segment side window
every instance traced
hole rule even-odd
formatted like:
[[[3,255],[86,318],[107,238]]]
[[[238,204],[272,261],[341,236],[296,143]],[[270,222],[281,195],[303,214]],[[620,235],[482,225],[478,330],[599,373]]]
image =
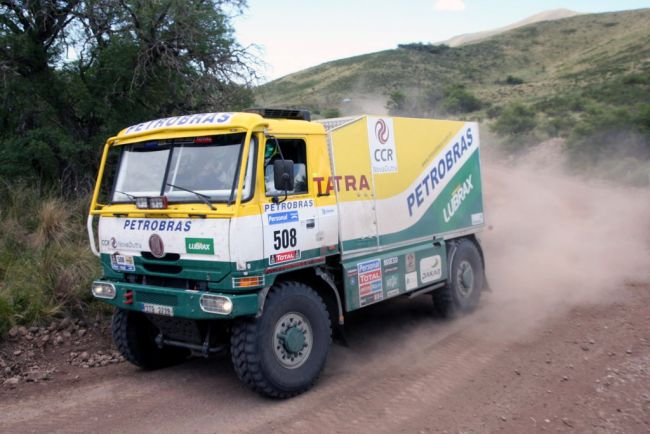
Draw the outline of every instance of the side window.
[[[274,182],[273,161],[282,159],[294,161],[294,190],[288,191],[288,195],[304,194],[308,192],[307,177],[306,145],[304,140],[300,139],[278,139],[276,144],[276,139],[271,139],[266,141],[264,174],[265,180],[266,196],[273,196],[284,195],[284,191],[277,191],[274,187]]]

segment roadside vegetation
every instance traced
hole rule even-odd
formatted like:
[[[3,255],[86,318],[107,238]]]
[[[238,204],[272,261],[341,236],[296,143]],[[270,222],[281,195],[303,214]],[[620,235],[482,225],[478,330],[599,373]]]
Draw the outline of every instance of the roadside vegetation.
[[[105,139],[125,127],[145,120],[185,113],[233,110],[252,104],[252,86],[257,78],[252,68],[256,60],[249,48],[243,47],[235,40],[231,20],[246,7],[246,0],[171,0],[156,2],[129,0],[69,0],[40,2],[17,0],[0,3],[0,215],[0,337],[12,325],[32,325],[49,321],[53,317],[71,314],[85,315],[98,309],[89,297],[89,283],[100,271],[96,260],[89,251],[85,229],[85,216],[101,150]]]

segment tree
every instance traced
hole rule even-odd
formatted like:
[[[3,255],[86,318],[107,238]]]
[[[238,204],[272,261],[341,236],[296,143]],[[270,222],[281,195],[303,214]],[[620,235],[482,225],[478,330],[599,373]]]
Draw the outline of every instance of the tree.
[[[143,120],[184,112],[231,110],[250,104],[252,100],[251,84],[256,78],[252,67],[256,59],[235,40],[230,19],[245,8],[246,0],[0,0],[0,96],[4,109],[0,113],[0,178],[34,176],[52,181],[60,178],[64,173],[73,174],[71,179],[93,173],[102,140],[124,127]]]

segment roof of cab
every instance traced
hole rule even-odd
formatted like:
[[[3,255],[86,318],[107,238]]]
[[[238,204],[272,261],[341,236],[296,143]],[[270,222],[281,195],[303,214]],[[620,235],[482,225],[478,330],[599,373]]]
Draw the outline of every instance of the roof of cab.
[[[324,134],[326,129],[320,124],[302,120],[276,119],[267,119],[255,113],[233,112],[224,112],[220,113],[205,113],[171,117],[149,121],[134,125],[124,129],[117,135],[115,144],[133,143],[145,139],[157,139],[181,137],[198,134],[202,135],[212,133],[218,130],[226,130],[241,129],[248,130],[252,128],[266,128],[270,134]]]

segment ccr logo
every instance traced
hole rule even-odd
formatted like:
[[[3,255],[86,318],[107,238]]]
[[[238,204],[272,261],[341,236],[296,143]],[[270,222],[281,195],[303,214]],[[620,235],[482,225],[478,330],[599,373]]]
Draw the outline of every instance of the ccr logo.
[[[387,143],[388,140],[390,136],[389,131],[389,130],[384,119],[378,119],[375,125],[375,134],[378,140],[382,145]]]
[[[111,240],[111,245],[113,249],[117,248],[117,242],[115,237],[112,237]]]

